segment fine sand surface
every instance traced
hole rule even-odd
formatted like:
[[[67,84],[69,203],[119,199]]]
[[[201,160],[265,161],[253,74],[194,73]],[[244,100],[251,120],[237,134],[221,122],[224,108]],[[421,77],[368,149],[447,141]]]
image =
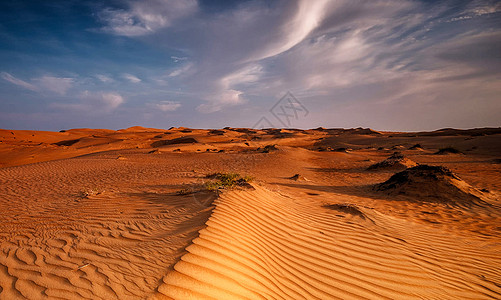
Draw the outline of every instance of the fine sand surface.
[[[418,133],[376,132],[369,129],[259,130],[228,128],[217,130],[174,128],[167,130],[134,127],[122,130],[75,129],[58,132],[0,130],[0,299],[411,299],[501,299],[501,129],[445,130]],[[207,175],[216,172],[248,175],[254,178],[250,185],[212,192],[205,190],[204,184],[211,181]]]

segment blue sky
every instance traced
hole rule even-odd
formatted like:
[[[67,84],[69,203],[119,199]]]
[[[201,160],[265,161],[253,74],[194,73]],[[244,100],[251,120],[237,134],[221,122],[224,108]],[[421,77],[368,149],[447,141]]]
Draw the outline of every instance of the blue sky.
[[[0,128],[54,130],[83,127],[119,129],[137,125],[161,128],[180,126],[203,128],[234,127],[251,127],[263,117],[275,127],[284,127],[271,109],[289,90],[308,112],[291,118],[291,126],[300,128],[327,127],[369,127],[380,130],[429,130],[447,127],[465,128],[501,125],[501,5],[499,1],[314,0],[260,1],[159,0],[127,1],[19,1],[0,3]]]

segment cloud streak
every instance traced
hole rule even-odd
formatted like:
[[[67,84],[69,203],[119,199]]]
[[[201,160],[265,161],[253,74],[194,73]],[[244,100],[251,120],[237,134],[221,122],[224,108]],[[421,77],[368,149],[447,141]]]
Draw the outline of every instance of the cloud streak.
[[[124,98],[120,94],[116,92],[96,92],[84,91],[76,97],[79,102],[55,102],[51,103],[51,107],[59,110],[82,113],[97,114],[108,114],[112,112],[125,102]]]
[[[142,81],[142,80],[137,77],[136,76],[131,74],[125,73],[124,75],[123,73],[123,78],[124,78],[130,82],[133,83],[138,83]]]
[[[1,78],[17,86],[33,91],[38,91],[38,88],[32,84],[17,78],[6,72],[1,72],[0,75]]]
[[[49,91],[59,95],[66,95],[67,91],[71,88],[74,82],[74,78],[65,78],[49,76],[42,76],[42,77],[34,79],[34,81],[38,87],[42,90]]]
[[[167,112],[174,111],[181,107],[182,106],[181,103],[173,101],[161,101],[161,102],[153,104],[152,106],[157,109],[163,112]]]
[[[95,77],[100,81],[103,83],[110,83],[114,82],[114,79],[109,76],[101,74],[96,74]]]
[[[120,9],[106,8],[98,14],[99,19],[106,24],[101,30],[117,35],[133,37],[151,34],[160,29],[170,26],[176,20],[187,16],[193,13],[197,10],[197,2],[194,0],[147,0],[143,1],[130,1],[128,10]]]
[[[37,78],[30,80],[34,83],[29,83],[25,81],[15,77],[7,72],[0,73],[1,78],[13,84],[35,92],[45,92],[54,93],[62,96],[66,94],[69,89],[73,86],[74,82],[73,78],[58,77],[48,76],[48,75]]]

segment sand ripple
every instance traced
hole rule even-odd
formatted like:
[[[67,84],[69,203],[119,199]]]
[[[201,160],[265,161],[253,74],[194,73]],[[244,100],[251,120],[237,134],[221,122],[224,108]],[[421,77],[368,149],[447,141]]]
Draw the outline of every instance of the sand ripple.
[[[499,299],[501,295],[501,274],[497,268],[501,262],[499,245],[483,243],[483,247],[479,247],[454,234],[438,232],[432,228],[381,214],[372,209],[359,208],[367,218],[349,214],[344,215],[306,201],[302,201],[258,187],[256,191],[236,191],[225,194],[216,201],[216,207],[205,228],[187,249],[188,253],[181,258],[159,288],[158,298],[187,299],[358,299],[366,298],[411,299]]]

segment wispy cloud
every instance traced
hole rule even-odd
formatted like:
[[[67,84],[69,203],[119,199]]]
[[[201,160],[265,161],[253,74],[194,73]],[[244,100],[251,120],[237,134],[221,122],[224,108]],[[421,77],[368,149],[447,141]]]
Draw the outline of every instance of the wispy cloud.
[[[109,110],[109,111],[113,110],[117,108],[122,104],[124,103],[124,99],[123,98],[120,94],[113,92],[102,92],[104,93],[92,94],[91,93],[90,99],[95,99],[98,103],[102,103],[105,110]]]
[[[120,94],[116,92],[95,92],[85,91],[75,97],[79,102],[57,102],[51,103],[51,107],[62,110],[76,112],[83,112],[95,114],[110,113],[117,109],[121,105],[125,102],[124,98]]]
[[[164,112],[174,111],[181,107],[182,106],[181,103],[173,101],[160,101],[162,102],[152,104],[151,106],[152,106],[156,109],[160,110]]]
[[[192,63],[187,63],[181,67],[176,69],[172,71],[168,74],[168,77],[177,77],[181,75],[183,75],[193,70],[194,64]]]
[[[187,60],[187,57],[183,57],[171,56],[171,59],[175,62],[177,62]]]
[[[258,64],[249,64],[242,68],[234,71],[234,72],[227,75],[214,82],[214,89],[212,94],[210,94],[204,98],[208,103],[200,104],[197,108],[197,110],[203,113],[210,113],[218,111],[228,107],[242,104],[246,102],[246,101],[243,95],[244,93],[241,89],[250,84],[256,84],[262,74],[262,67]]]
[[[138,83],[142,81],[142,80],[134,75],[126,73],[124,75],[123,73],[123,78],[124,78],[131,82],[132,83]]]
[[[114,79],[109,76],[101,74],[96,74],[95,77],[99,80],[104,83],[109,83],[114,82]]]
[[[472,2],[469,6],[469,7],[466,11],[466,13],[471,13],[475,15],[475,16],[479,16],[501,12],[501,3],[498,1],[482,1],[476,0],[478,1],[472,1]]]
[[[2,72],[0,75],[3,79],[11,83],[29,90],[39,92],[51,92],[60,95],[65,95],[67,91],[71,88],[74,82],[74,78],[48,76],[48,75],[32,79],[33,83],[29,83],[23,80],[17,78],[10,74],[6,72]]]
[[[459,11],[448,20],[445,22],[450,22],[463,21],[475,18],[482,17],[501,12],[501,3],[498,1],[493,1],[477,0],[475,1],[471,1],[466,7],[466,9]]]
[[[204,103],[197,106],[197,110],[202,113],[211,113],[219,111],[226,107],[228,107],[244,103],[243,92],[238,90],[228,89],[220,92],[212,96],[205,98],[209,103]]]
[[[1,72],[0,75],[1,78],[13,84],[24,88],[33,91],[38,91],[38,88],[32,84],[17,78],[6,72]]]
[[[160,29],[171,25],[173,21],[184,17],[195,12],[198,6],[196,0],[147,0],[143,1],[129,1],[129,10],[106,8],[98,14],[99,19],[106,24],[102,29],[103,31],[118,35],[127,36],[138,36],[150,34]]]
[[[320,23],[326,15],[326,10],[332,1],[326,0],[316,0],[314,1],[298,1],[295,10],[285,22],[276,27],[276,35],[268,35],[268,40],[257,49],[257,51],[247,58],[250,61],[255,61],[278,55],[290,49],[305,39]]]
[[[58,77],[48,76],[43,76],[33,80],[36,84],[41,90],[46,90],[55,93],[59,95],[65,95],[72,86],[74,82],[73,78]]]

